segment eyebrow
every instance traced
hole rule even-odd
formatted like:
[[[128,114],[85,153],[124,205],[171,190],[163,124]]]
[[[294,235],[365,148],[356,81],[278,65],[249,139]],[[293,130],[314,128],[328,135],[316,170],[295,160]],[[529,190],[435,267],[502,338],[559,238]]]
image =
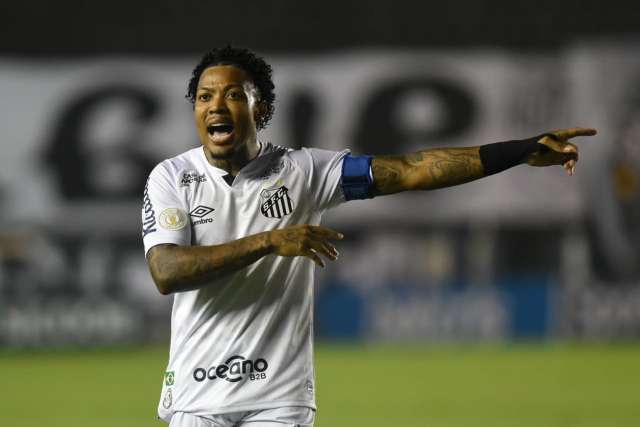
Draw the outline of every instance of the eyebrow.
[[[227,85],[222,88],[224,90],[226,90],[233,87],[239,87],[244,88],[244,85],[239,83],[233,83]],[[210,91],[214,89],[214,86],[198,86],[197,90],[206,90]]]

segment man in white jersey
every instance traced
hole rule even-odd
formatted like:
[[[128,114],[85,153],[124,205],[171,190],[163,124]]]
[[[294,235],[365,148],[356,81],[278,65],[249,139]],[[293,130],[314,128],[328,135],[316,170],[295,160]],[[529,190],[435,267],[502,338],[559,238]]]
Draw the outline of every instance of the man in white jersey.
[[[174,294],[170,356],[158,407],[159,416],[173,426],[243,426],[252,427],[313,426],[316,406],[313,361],[313,262],[324,267],[322,256],[334,261],[339,255],[332,242],[344,238],[341,233],[319,226],[323,212],[343,202],[411,190],[426,190],[464,183],[524,163],[536,166],[562,165],[572,176],[577,159],[577,147],[567,140],[576,136],[596,134],[594,129],[577,128],[560,130],[524,140],[495,143],[473,147],[428,150],[399,156],[352,156],[348,150],[337,152],[315,149],[293,150],[258,141],[256,132],[267,125],[274,111],[274,87],[269,64],[246,49],[228,47],[208,52],[194,70],[187,95],[194,104],[194,119],[202,145],[161,163],[150,174],[145,190],[142,213],[144,246],[150,271],[161,294]]]

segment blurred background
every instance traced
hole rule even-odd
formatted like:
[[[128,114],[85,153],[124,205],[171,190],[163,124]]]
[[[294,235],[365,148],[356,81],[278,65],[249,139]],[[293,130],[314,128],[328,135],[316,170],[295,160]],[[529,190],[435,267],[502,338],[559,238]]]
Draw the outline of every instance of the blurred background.
[[[397,425],[640,425],[640,368],[640,93],[640,7],[631,2],[538,1],[414,2],[403,1],[247,2],[87,2],[78,0],[59,3],[6,2],[0,6],[0,139],[0,360],[13,391],[0,415],[15,425],[158,425],[153,412],[167,357],[171,298],[160,296],[148,275],[140,236],[142,191],[148,174],[156,163],[198,145],[189,103],[183,98],[191,71],[205,50],[229,43],[254,49],[273,65],[277,99],[274,120],[258,138],[288,147],[349,148],[356,154],[394,154],[432,147],[473,145],[529,137],[558,127],[597,127],[599,135],[576,141],[581,150],[576,176],[568,178],[561,169],[519,167],[460,187],[348,203],[327,214],[324,224],[344,232],[340,260],[317,273],[316,332],[318,340],[319,426],[374,425],[398,415]],[[375,392],[348,391],[349,384]],[[381,373],[387,369],[401,370],[390,378]],[[29,411],[37,401],[45,411]],[[482,388],[496,382],[493,394]]]

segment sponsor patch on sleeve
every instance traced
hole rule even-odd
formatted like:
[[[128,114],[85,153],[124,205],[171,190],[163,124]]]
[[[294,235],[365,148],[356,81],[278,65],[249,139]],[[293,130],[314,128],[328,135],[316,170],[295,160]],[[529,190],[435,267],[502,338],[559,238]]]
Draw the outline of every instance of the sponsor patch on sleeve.
[[[181,209],[177,208],[167,208],[161,212],[159,216],[159,220],[160,226],[168,230],[179,230],[185,227],[188,222],[188,218],[186,212]]]

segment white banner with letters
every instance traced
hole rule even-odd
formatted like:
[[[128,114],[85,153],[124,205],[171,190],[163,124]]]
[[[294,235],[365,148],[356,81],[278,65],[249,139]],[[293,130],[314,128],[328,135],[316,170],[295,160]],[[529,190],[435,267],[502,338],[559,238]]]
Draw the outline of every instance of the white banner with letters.
[[[580,46],[555,54],[520,54],[491,50],[427,52],[417,51],[356,51],[313,56],[266,56],[275,69],[276,113],[270,126],[258,137],[289,147],[310,146],[334,150],[349,148],[356,154],[395,154],[436,147],[478,145],[497,141],[523,138],[563,126],[591,126],[601,129],[599,136],[580,142],[583,154],[574,178],[566,176],[561,168],[518,168],[462,186],[423,193],[403,194],[349,203],[328,214],[327,223],[340,229],[370,230],[341,265],[335,268],[333,279],[349,283],[366,302],[363,311],[374,320],[363,333],[373,337],[389,337],[401,323],[405,337],[446,337],[450,334],[498,338],[508,335],[510,318],[494,291],[459,295],[459,301],[477,301],[471,312],[461,304],[427,298],[417,305],[412,322],[402,322],[403,305],[386,304],[394,299],[379,290],[394,280],[428,281],[430,277],[444,277],[470,259],[478,265],[467,268],[476,279],[493,264],[485,231],[501,224],[537,227],[552,224],[568,225],[583,218],[593,218],[605,248],[628,264],[616,266],[621,271],[637,263],[637,243],[626,232],[633,215],[621,222],[619,212],[629,212],[638,193],[633,183],[636,170],[622,160],[635,160],[633,145],[627,147],[628,157],[615,159],[616,198],[612,199],[606,168],[597,168],[601,156],[611,151],[613,140],[631,140],[638,130],[634,94],[638,85],[637,46],[615,44],[602,47]],[[159,296],[148,275],[140,243],[140,208],[146,175],[156,163],[198,145],[190,104],[183,98],[197,56],[170,58],[25,59],[0,57],[0,120],[2,152],[0,160],[0,345],[27,345],[119,342],[146,339],[166,334],[166,323],[149,332],[155,318],[166,319],[170,299]],[[448,234],[419,236],[410,231],[422,227],[456,227],[462,223],[478,231],[465,249],[472,255],[461,262]],[[455,329],[420,314],[423,305],[436,314],[448,309]],[[617,64],[615,83],[604,61]],[[423,255],[424,263],[407,262],[418,253]],[[402,224],[405,235],[395,229]]]

